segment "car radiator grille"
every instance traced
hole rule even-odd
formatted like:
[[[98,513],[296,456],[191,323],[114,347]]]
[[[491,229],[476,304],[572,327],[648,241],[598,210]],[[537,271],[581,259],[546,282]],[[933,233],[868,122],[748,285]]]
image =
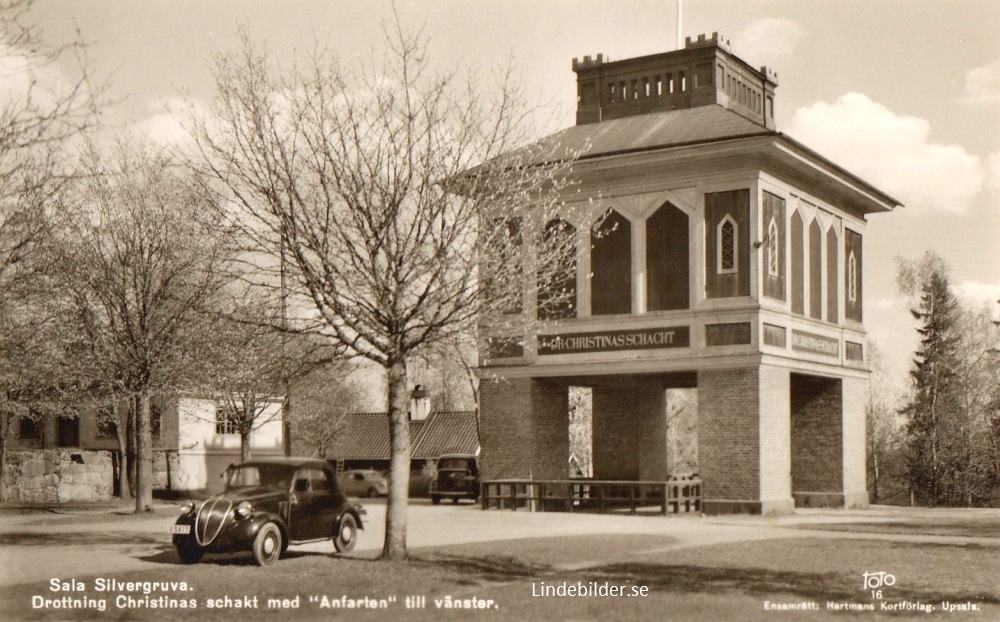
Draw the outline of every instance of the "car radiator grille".
[[[206,546],[212,543],[221,531],[232,507],[232,502],[223,498],[214,499],[204,502],[197,513],[195,524],[195,535],[198,542],[201,546]]]

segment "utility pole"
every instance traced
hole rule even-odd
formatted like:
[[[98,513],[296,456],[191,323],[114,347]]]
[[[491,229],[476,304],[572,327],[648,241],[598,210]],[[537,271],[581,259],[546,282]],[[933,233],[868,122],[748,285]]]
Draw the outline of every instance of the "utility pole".
[[[290,381],[288,375],[288,364],[286,347],[288,326],[287,313],[287,292],[286,259],[284,235],[280,233],[280,280],[281,328],[282,364],[281,368],[284,397],[282,404],[281,418],[283,446],[283,452],[286,457],[291,456],[291,422],[290,418],[291,400]]]

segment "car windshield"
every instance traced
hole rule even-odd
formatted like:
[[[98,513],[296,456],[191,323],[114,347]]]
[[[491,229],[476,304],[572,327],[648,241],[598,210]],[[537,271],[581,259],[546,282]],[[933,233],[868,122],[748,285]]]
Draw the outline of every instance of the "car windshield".
[[[293,466],[281,464],[244,464],[231,469],[227,482],[226,489],[244,487],[263,487],[288,490],[295,471]]]

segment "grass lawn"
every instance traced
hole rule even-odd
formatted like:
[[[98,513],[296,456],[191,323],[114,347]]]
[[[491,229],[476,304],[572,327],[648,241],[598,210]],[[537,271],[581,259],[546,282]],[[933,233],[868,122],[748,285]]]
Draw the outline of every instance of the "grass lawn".
[[[197,600],[198,609],[114,609],[114,594],[96,593],[94,580],[83,577],[89,591],[71,595],[109,599],[107,612],[31,608],[31,596],[61,597],[42,583],[0,590],[0,606],[4,619],[117,619],[121,620],[318,619],[383,620],[704,620],[923,619],[924,613],[765,612],[764,601],[787,603],[814,601],[824,608],[827,601],[873,603],[862,583],[862,572],[886,571],[894,575],[895,585],[884,590],[885,601],[922,602],[940,609],[942,601],[975,602],[982,611],[949,615],[948,620],[999,620],[1000,612],[1000,546],[909,544],[868,540],[784,539],[672,549],[672,538],[628,535],[605,536],[528,539],[414,550],[410,561],[394,565],[360,557],[346,558],[292,552],[271,569],[257,568],[248,557],[212,558],[195,566],[180,566],[168,548],[147,560],[163,565],[155,570],[116,576],[127,581],[186,581],[194,592],[166,592],[172,598]],[[577,582],[647,587],[648,596],[604,597],[533,597],[543,580],[548,585]],[[387,610],[323,609],[306,598],[325,595],[329,599],[394,599]],[[434,601],[445,598],[493,600],[495,608],[469,610],[436,608]],[[258,596],[258,609],[207,610],[207,599],[230,597],[234,600]],[[267,598],[300,598],[299,609],[267,609]],[[414,595],[426,596],[427,609],[406,609],[405,598]]]

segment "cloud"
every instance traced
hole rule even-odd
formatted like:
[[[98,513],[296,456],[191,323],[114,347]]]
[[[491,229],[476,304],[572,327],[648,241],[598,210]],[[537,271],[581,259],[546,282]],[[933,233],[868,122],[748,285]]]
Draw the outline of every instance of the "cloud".
[[[953,213],[964,213],[985,185],[986,173],[982,160],[959,146],[941,145],[930,141],[930,122],[921,118],[901,115],[859,93],[847,93],[832,103],[820,102],[798,109],[793,116],[789,134],[899,200],[913,210],[934,210]]]
[[[764,18],[748,23],[741,33],[733,39],[733,51],[742,57],[754,59],[757,64],[764,64],[771,66],[782,61],[791,60],[798,45],[807,39],[808,33],[805,28],[793,21],[782,18]]]
[[[984,283],[973,281],[965,281],[956,285],[954,289],[957,295],[968,303],[978,305],[986,303],[993,304],[1000,299],[1000,283]]]
[[[990,188],[996,189],[1000,190],[1000,150],[990,155],[986,161],[986,167],[988,178],[988,184]]]
[[[9,104],[21,109],[28,103],[43,113],[52,110],[72,92],[72,86],[66,75],[59,70],[54,63],[45,62],[46,59],[29,55],[22,50],[0,43],[0,106],[6,109]]]
[[[966,74],[965,79],[964,93],[960,100],[965,103],[982,104],[1000,103],[1000,59],[989,64],[969,70]]]
[[[206,104],[198,99],[178,97],[168,97],[149,100],[147,106],[151,114],[135,124],[136,130],[158,145],[185,148],[191,146],[193,142],[190,131],[196,114],[202,119],[206,118],[207,108]]]

